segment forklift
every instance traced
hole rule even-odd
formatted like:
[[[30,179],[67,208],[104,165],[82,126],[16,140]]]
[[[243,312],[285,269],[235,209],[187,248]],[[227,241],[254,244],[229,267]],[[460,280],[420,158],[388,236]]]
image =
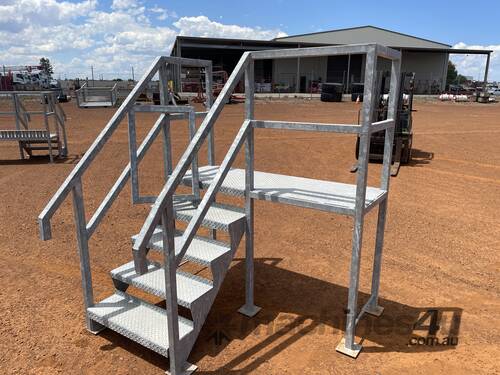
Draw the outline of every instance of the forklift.
[[[413,100],[415,73],[401,73],[398,109],[396,116],[396,120],[393,143],[393,163],[391,167],[391,176],[397,176],[401,163],[407,164],[411,161],[412,141],[413,136],[412,123]],[[369,161],[382,161],[384,152],[385,130],[371,134]],[[387,76],[382,76],[379,107],[375,115],[375,121],[382,121],[387,119],[388,103],[388,89],[385,88],[387,81]],[[356,159],[358,159],[359,153],[359,144],[360,140],[358,135],[356,146]],[[351,169],[352,173],[356,172],[358,168],[357,162]],[[360,110],[358,113],[358,125],[360,122]]]

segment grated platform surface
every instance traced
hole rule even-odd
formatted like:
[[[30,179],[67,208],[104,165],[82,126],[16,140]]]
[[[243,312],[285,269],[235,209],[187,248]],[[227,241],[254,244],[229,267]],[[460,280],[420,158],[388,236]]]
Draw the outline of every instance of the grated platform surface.
[[[113,295],[87,309],[90,319],[91,319],[168,358],[168,336],[166,311],[158,307],[131,296],[124,292],[116,291]],[[193,331],[193,326],[192,322],[179,316],[179,337],[181,340]]]
[[[116,279],[160,297],[165,297],[165,275],[163,267],[159,264],[151,261],[148,265],[148,272],[142,275],[137,274],[134,267],[134,262],[132,261],[121,266],[111,271],[112,278]],[[177,293],[178,303],[185,307],[190,308],[192,303],[199,299],[206,293],[213,289],[211,281],[195,275],[177,269]]]
[[[230,245],[223,242],[210,239],[205,237],[195,236],[192,241],[185,255],[184,259],[203,265],[208,266],[220,257],[230,254],[231,250]],[[163,246],[162,231],[161,227],[157,227],[154,231],[148,246],[151,249],[159,251],[163,251]],[[182,236],[183,232],[178,230],[175,234],[175,249],[177,255],[180,250],[182,242]],[[132,236],[132,241],[135,241],[137,235]]]
[[[288,204],[348,215],[353,215],[355,210],[356,185],[312,179],[308,178],[254,171],[254,189],[251,193],[252,198]],[[230,195],[243,197],[245,190],[245,169],[231,169],[228,173],[220,188],[220,192]],[[367,187],[365,209],[370,209],[384,198],[387,193],[383,190],[372,187]],[[205,189],[211,184],[218,170],[218,166],[205,166],[199,168],[200,181]],[[186,184],[191,184],[191,174],[189,170],[182,181]]]
[[[0,130],[0,140],[11,141],[9,140],[16,141],[42,141],[46,142],[47,140],[48,132],[45,130]],[[57,133],[50,133],[50,140],[57,140]]]
[[[208,210],[202,222],[202,226],[213,229],[228,231],[231,224],[241,220],[245,220],[245,214],[244,210],[238,207],[216,203],[213,203]],[[188,222],[196,214],[197,208],[191,201],[184,201],[182,202],[176,202],[173,209],[175,210],[177,219]]]
[[[80,107],[112,107],[113,105],[114,104],[110,101],[96,101],[82,102],[82,100],[80,103]]]

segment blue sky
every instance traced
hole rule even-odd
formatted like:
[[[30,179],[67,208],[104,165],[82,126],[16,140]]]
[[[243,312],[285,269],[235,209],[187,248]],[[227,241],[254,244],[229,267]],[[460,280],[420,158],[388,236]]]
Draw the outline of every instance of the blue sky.
[[[129,75],[131,65],[139,75],[156,55],[169,53],[176,35],[269,39],[286,34],[291,35],[364,25],[372,25],[437,41],[464,48],[488,48],[496,51],[492,59],[491,78],[500,81],[500,1],[433,1],[421,0],[412,5],[407,2],[387,0],[367,1],[315,1],[255,0],[246,2],[238,1],[205,1],[103,0],[0,0],[0,65],[36,63],[41,56],[47,56],[54,62],[57,76],[88,76],[92,64],[97,76],[102,75],[106,78]],[[483,69],[484,56],[453,57],[461,73],[478,77]],[[489,19],[484,20],[485,11]]]
[[[451,44],[462,42],[473,44],[500,44],[500,31],[498,27],[500,20],[500,1],[493,0],[459,1],[435,1],[421,0],[414,2],[380,0],[372,1],[362,0],[352,1],[346,0],[338,1],[334,0],[310,1],[285,0],[221,1],[200,2],[176,0],[165,2],[170,8],[175,9],[179,16],[194,15],[204,15],[214,20],[222,19],[225,23],[262,27],[268,29],[278,28],[291,35],[340,28],[353,27],[363,25],[372,25]],[[493,17],[490,22],[482,22],[486,10],[490,16],[496,15],[496,22]]]

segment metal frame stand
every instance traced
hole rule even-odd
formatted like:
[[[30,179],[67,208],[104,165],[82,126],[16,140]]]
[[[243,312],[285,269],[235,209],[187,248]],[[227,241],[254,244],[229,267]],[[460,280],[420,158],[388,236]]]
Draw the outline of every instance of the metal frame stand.
[[[160,105],[136,105],[135,101],[158,71],[163,87],[166,79],[165,64],[206,67],[207,110],[211,103],[211,63],[207,61],[160,56],[141,79],[40,215],[39,222],[42,239],[51,239],[50,219],[69,193],[73,193],[87,325],[93,333],[101,328],[92,319],[170,358],[171,375],[188,375],[194,368],[186,360],[221,285],[244,232],[246,239],[245,280],[245,303],[238,312],[253,317],[260,309],[254,302],[254,199],[264,199],[351,216],[354,220],[346,329],[345,336],[337,347],[337,351],[355,358],[362,347],[355,342],[355,328],[364,313],[380,315],[383,309],[378,303],[380,276],[396,110],[399,86],[401,53],[386,47],[374,44],[281,50],[267,50],[244,53],[214,104],[207,112],[195,113],[193,108],[167,105],[168,94],[165,87],[161,91]],[[254,120],[254,60],[360,54],[366,55],[365,84],[362,125]],[[314,184],[320,184],[325,191],[335,190],[341,198],[328,204],[309,199],[272,197],[256,193],[255,179],[258,172],[254,172],[254,128],[260,128],[356,134],[360,136],[360,152],[356,184],[349,186],[332,182],[313,180]],[[166,299],[166,312],[158,312],[157,306],[145,307],[146,303],[119,290],[109,298],[124,306],[110,317],[108,299],[96,304],[93,300],[88,241],[112,204],[125,185],[130,176],[132,181],[132,199],[134,203],[154,203],[139,233],[134,237],[132,249],[134,261],[126,264],[133,277],[125,280],[129,283],[147,274],[152,265],[147,259],[148,250],[155,246],[153,235],[161,229],[164,281],[160,295]],[[178,313],[178,300],[183,288],[177,289],[177,269],[187,255],[202,223],[209,228],[226,230],[231,238],[230,245],[217,257],[202,264],[210,264],[213,280],[208,282],[210,290],[191,304],[192,321],[187,324]],[[130,162],[89,221],[86,224],[80,178],[121,122],[128,114]],[[157,136],[163,131],[164,148],[171,143],[168,122],[173,119],[189,119],[191,140],[176,167],[172,171],[170,149],[164,149],[164,167],[166,182],[157,197],[143,197],[139,196],[138,165]],[[224,105],[245,74],[245,119],[219,167],[214,167],[214,125]],[[361,249],[365,214],[379,204],[376,242],[372,278],[371,296],[366,304],[358,311],[358,296]],[[214,201],[244,144],[245,151],[244,187],[234,195],[245,197],[245,213],[238,209],[228,212]],[[374,122],[377,62],[379,57],[392,60],[391,82],[387,120]],[[385,129],[384,153],[380,188],[367,188],[368,160],[371,134]],[[162,314],[152,330],[161,329],[165,336],[160,343],[157,335],[141,336],[142,324],[138,329],[137,319],[126,314],[140,305],[146,314]],[[159,117],[138,149],[135,139],[135,112],[159,112]],[[197,156],[203,142],[208,139],[208,166],[217,172],[205,187],[205,194],[201,198]],[[182,219],[183,211],[173,203],[191,203],[187,226],[178,238],[175,229],[175,219]],[[179,184],[191,184],[192,195],[175,196]],[[280,176],[288,192],[288,185],[307,179],[290,176]],[[205,117],[195,133],[195,119],[198,115]],[[157,288],[146,285],[142,288],[147,291]],[[124,272],[115,271],[118,278]],[[190,178],[185,178],[190,167]],[[119,289],[126,286],[117,283]]]
[[[56,100],[56,94],[51,91],[0,91],[0,97],[12,97],[13,111],[1,111],[0,115],[14,116],[15,122],[15,130],[0,130],[0,141],[18,141],[19,147],[19,151],[21,159],[25,159],[25,152],[32,157],[32,150],[47,150],[51,164],[54,160],[54,146],[53,142],[57,142],[57,157],[66,157],[68,152],[66,131],[65,124],[66,116],[62,108]],[[41,105],[41,110],[27,110],[23,104],[22,97],[39,98]],[[43,116],[43,129],[38,129],[30,128],[30,123],[32,115],[39,115]],[[36,144],[46,143],[46,146],[40,146]]]

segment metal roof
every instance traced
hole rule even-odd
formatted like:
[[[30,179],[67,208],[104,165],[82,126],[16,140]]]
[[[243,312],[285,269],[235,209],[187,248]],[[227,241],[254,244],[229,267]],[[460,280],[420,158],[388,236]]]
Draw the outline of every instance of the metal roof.
[[[392,47],[403,48],[450,48],[450,45],[418,37],[373,26],[372,25],[363,26],[304,34],[288,36],[273,39],[279,41],[310,42],[319,43],[338,44],[373,43],[377,43]]]
[[[174,46],[172,50],[172,55],[174,55],[175,47],[179,41],[183,47],[198,48],[229,49],[238,49],[248,51],[253,51],[266,49],[285,48],[292,48],[337,45],[342,45],[342,43],[319,43],[291,41],[282,40],[281,38],[268,41],[264,40],[238,39],[215,38],[201,37],[177,36]],[[407,52],[447,53],[452,54],[488,54],[494,52],[491,50],[457,49],[447,45],[442,45],[445,47],[391,47]]]

